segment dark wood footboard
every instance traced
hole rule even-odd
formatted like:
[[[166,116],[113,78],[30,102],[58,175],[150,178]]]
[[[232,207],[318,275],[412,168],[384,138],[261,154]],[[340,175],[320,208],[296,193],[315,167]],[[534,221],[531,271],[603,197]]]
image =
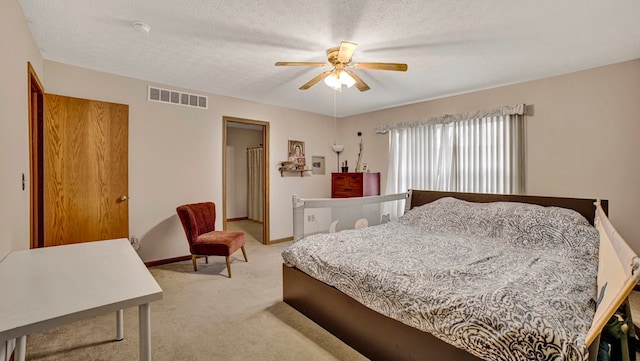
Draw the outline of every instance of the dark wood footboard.
[[[309,276],[298,269],[289,267],[283,264],[283,300],[366,357],[375,360],[406,360],[479,361],[480,359],[466,352],[440,340],[429,334],[373,311],[345,294],[330,286]]]

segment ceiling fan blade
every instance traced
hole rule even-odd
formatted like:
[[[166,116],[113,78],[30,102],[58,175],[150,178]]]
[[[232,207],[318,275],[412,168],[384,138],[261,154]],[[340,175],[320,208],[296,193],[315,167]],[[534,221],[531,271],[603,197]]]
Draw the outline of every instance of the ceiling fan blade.
[[[277,62],[276,61],[275,66],[329,66],[330,64],[322,62]]]
[[[358,69],[386,70],[397,71],[406,71],[408,68],[407,64],[397,63],[388,63],[366,62],[359,63],[355,63],[352,67]]]
[[[322,73],[316,76],[312,79],[303,85],[298,89],[302,90],[306,90],[328,76],[332,73],[332,70],[330,70]]]
[[[343,41],[341,43],[339,51],[337,57],[338,62],[343,63],[349,63],[351,61],[353,54],[357,48],[357,44],[355,43]]]
[[[370,88],[359,76],[352,71],[348,70],[345,71],[355,80],[355,86],[362,92],[369,90]]]

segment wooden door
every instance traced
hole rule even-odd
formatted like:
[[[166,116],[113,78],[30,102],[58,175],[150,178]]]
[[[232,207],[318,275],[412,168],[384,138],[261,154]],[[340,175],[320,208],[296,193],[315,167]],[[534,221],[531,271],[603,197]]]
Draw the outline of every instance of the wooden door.
[[[50,246],[116,238],[128,238],[128,105],[110,103],[49,94],[45,94],[44,153],[44,246]]]

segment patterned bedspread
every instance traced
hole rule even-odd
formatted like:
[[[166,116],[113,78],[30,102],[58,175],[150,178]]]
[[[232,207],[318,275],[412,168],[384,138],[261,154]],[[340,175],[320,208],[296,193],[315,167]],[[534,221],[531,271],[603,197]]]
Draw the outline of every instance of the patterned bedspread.
[[[598,245],[598,233],[579,213],[566,209],[515,203],[471,203],[451,198],[444,198],[432,203],[415,208],[396,221],[364,229],[309,236],[296,242],[282,253],[284,262],[338,289],[371,309],[426,332],[486,360],[588,360],[588,352],[584,341],[594,315]]]

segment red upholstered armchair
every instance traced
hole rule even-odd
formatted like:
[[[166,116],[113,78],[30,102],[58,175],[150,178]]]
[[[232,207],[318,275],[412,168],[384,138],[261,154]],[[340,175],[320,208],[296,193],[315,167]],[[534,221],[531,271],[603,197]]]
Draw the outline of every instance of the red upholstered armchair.
[[[204,256],[207,263],[209,255],[225,256],[228,273],[228,277],[231,278],[230,260],[229,256],[234,253],[237,249],[241,248],[246,262],[248,261],[245,249],[245,236],[244,232],[236,231],[215,231],[216,210],[214,202],[203,202],[183,205],[176,208],[177,213],[182,223],[190,249],[194,270],[197,271],[196,256]]]

